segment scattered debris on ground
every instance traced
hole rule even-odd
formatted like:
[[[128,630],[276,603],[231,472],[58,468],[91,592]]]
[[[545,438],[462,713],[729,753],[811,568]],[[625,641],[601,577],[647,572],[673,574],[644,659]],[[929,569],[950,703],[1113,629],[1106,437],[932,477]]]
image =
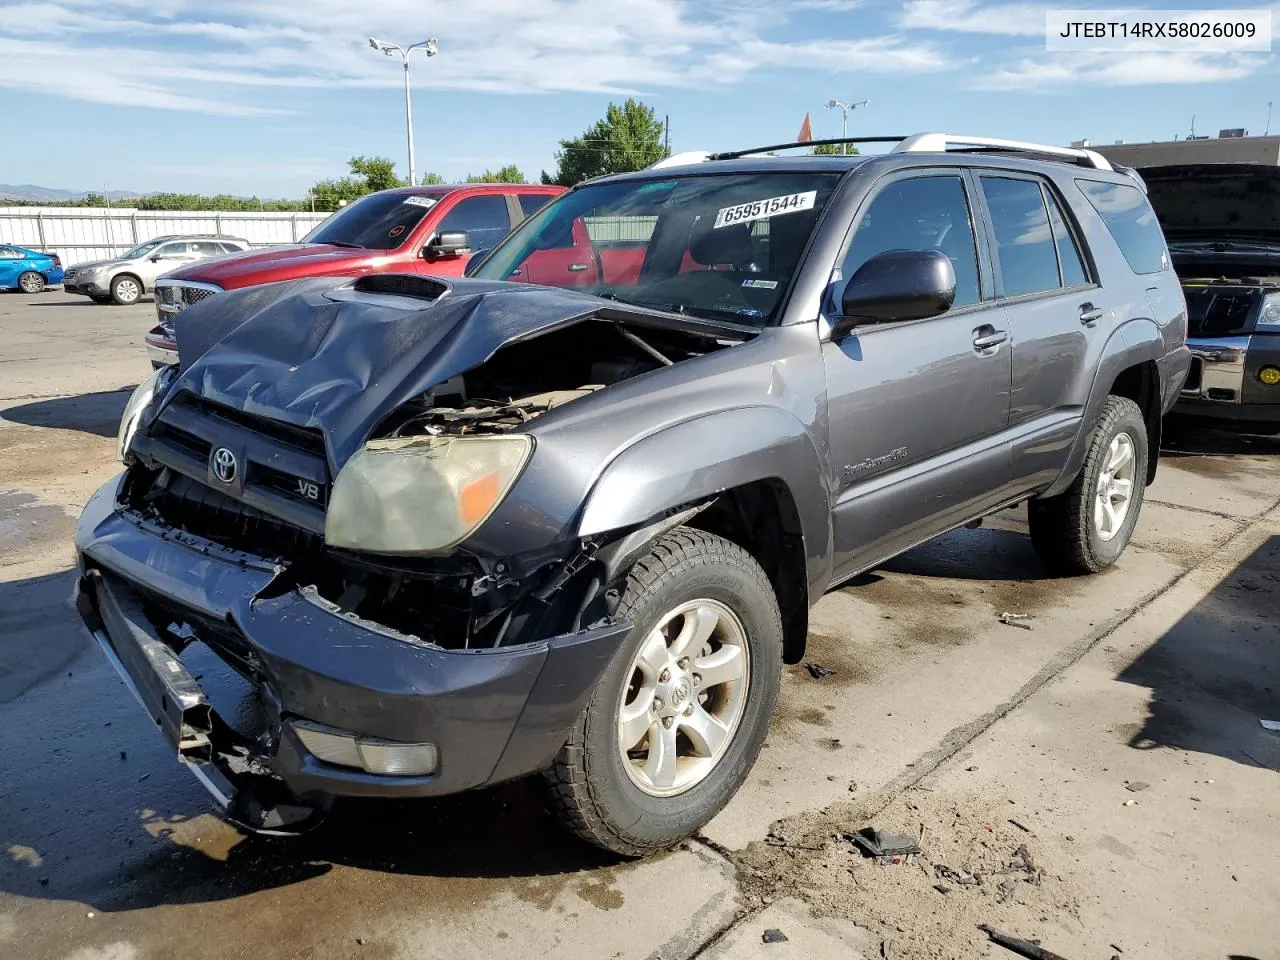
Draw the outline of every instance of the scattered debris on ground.
[[[1149,789],[1151,787],[1148,783],[1140,781],[1125,782],[1125,788],[1131,792],[1138,792]]]
[[[805,664],[805,668],[813,679],[821,679],[827,676],[835,674],[835,671],[815,662],[810,662]]]
[[[1030,615],[1026,614],[1014,613],[1006,611],[1000,615],[999,620],[1002,624],[1018,627],[1022,629],[1029,630],[1033,629],[1031,625],[1025,621],[1031,619]]]
[[[1004,798],[956,796],[913,789],[875,816],[898,829],[910,823],[910,833],[856,825],[805,838],[803,842],[824,844],[816,857],[795,856],[792,848],[753,847],[749,859],[757,864],[747,869],[753,880],[764,883],[757,896],[782,888],[803,890],[816,915],[852,920],[881,939],[881,954],[899,960],[948,960],[986,955],[988,939],[979,928],[984,923],[1007,930],[1043,929],[1046,917],[1053,917],[1045,938],[1079,920],[1080,903],[1070,876],[1060,876],[1054,864],[1070,863],[1075,856],[1071,843],[1058,836],[1042,836],[1008,820]],[[798,826],[787,824],[786,831],[798,831]]]
[[[780,930],[771,928],[764,931],[762,935],[762,943],[769,944],[787,942],[789,938]]]

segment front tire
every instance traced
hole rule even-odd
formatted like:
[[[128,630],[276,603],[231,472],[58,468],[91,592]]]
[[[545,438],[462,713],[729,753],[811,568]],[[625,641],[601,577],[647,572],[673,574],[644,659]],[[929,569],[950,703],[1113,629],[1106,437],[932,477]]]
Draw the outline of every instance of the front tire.
[[[34,271],[27,271],[20,274],[18,281],[18,286],[23,293],[30,294],[37,294],[43,291],[47,285],[44,276],[38,272]]]
[[[1091,433],[1082,469],[1070,487],[1058,496],[1030,501],[1028,509],[1029,527],[1034,548],[1042,560],[1055,571],[1069,574],[1097,573],[1113,564],[1127,546],[1137,522],[1145,489],[1148,460],[1146,425],[1140,408],[1129,398],[1109,396]]]
[[[720,537],[688,527],[660,537],[630,572],[617,615],[632,621],[635,627],[627,643],[618,650],[551,769],[545,773],[552,811],[568,828],[596,846],[633,858],[668,848],[699,829],[727,804],[745,779],[763,744],[778,694],[782,657],[781,618],[774,592],[763,570],[745,550]]]
[[[111,283],[111,295],[114,302],[120,305],[132,305],[140,299],[143,291],[141,282],[133,276],[125,274],[117,277]]]

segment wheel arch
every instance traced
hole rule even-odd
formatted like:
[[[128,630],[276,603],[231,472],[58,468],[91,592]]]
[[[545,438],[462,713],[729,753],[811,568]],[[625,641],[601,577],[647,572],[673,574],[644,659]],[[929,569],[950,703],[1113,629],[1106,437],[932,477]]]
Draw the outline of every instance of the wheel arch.
[[[140,275],[130,270],[122,270],[112,276],[108,284],[108,290],[111,290],[119,279],[126,277],[130,278],[137,282],[142,294],[147,293],[149,288]]]
[[[1041,496],[1048,497],[1061,493],[1073,482],[1083,463],[1090,433],[1099,418],[1108,395],[1126,396],[1139,406],[1147,427],[1148,459],[1146,483],[1150,483],[1155,476],[1161,437],[1161,378],[1158,361],[1163,351],[1164,340],[1159,327],[1149,319],[1134,319],[1115,329],[1103,348],[1084,407],[1081,426],[1069,453],[1065,467],[1054,482]]]
[[[830,577],[831,529],[829,497],[821,460],[802,422],[779,408],[746,407],[684,421],[646,437],[625,449],[606,467],[589,494],[577,532],[582,539],[621,533],[627,538],[626,559],[631,563],[655,538],[678,523],[720,535],[744,548],[761,565],[773,586],[784,621],[784,661],[797,662],[804,655],[809,603],[819,597]]]

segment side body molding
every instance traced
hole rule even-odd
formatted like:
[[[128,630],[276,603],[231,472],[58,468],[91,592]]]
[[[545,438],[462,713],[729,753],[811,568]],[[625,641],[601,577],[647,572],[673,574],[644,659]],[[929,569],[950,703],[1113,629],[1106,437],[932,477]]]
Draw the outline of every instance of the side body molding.
[[[752,406],[717,412],[681,422],[648,436],[622,451],[603,471],[588,496],[577,531],[580,538],[651,522],[658,514],[751,482],[776,478],[790,490],[800,518],[805,549],[810,602],[817,602],[830,579],[832,551],[829,475],[803,422],[778,407]]]

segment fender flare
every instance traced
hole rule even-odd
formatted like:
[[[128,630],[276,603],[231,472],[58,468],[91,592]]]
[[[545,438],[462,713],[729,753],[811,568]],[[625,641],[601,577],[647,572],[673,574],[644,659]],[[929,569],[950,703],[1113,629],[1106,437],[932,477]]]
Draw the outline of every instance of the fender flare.
[[[601,472],[587,496],[576,533],[580,539],[650,523],[662,515],[751,482],[775,479],[786,485],[796,505],[804,541],[810,602],[820,596],[830,578],[832,533],[827,472],[804,424],[792,414],[778,407],[747,406],[687,419],[648,435],[620,451]]]
[[[1133,318],[1114,329],[1103,347],[1083,410],[1081,425],[1062,471],[1052,485],[1039,496],[1050,497],[1062,493],[1072,484],[1083,462],[1092,428],[1098,419],[1111,387],[1122,371],[1136,365],[1149,362],[1158,363],[1163,351],[1164,340],[1160,328],[1153,320],[1146,318]],[[1158,399],[1153,432],[1157,442],[1159,437],[1159,402]]]

